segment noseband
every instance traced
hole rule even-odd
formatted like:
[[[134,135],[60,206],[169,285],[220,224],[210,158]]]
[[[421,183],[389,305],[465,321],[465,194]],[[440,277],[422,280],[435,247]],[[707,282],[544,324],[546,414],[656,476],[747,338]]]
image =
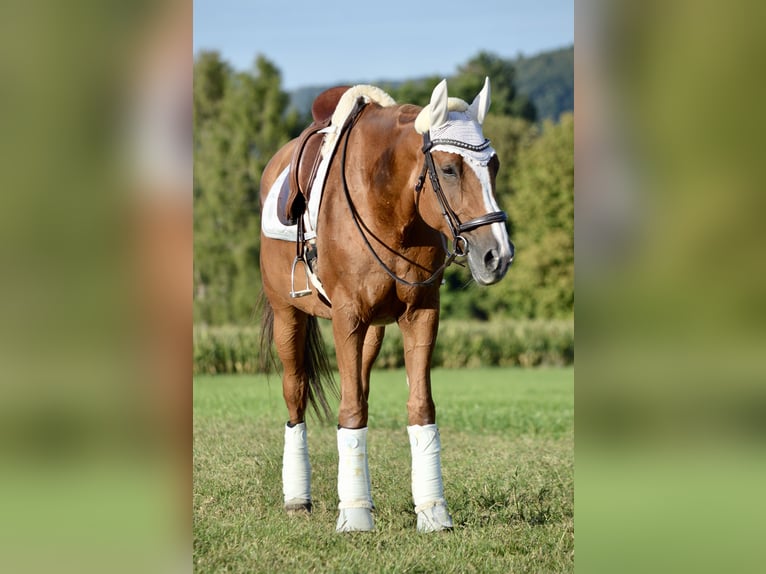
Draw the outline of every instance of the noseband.
[[[424,156],[424,165],[414,190],[419,193],[423,187],[427,172],[443,215],[453,236],[453,253],[458,256],[462,256],[468,254],[468,242],[462,234],[486,225],[507,221],[507,214],[503,211],[497,211],[486,214],[462,223],[456,212],[451,207],[441,187],[431,151],[435,145],[445,145],[475,151],[481,151],[489,147],[490,141],[486,138],[482,144],[474,145],[451,139],[441,139],[431,140],[428,130],[423,135],[424,141],[422,149]]]
[[[366,104],[360,99],[340,132],[345,132],[341,161],[341,178],[343,190],[355,224],[368,249],[381,267],[394,281],[407,286],[420,287],[432,284],[440,274],[458,257],[467,255],[469,248],[468,242],[462,234],[486,225],[507,221],[507,214],[502,211],[492,212],[462,223],[456,212],[452,209],[441,187],[431,152],[432,146],[442,144],[474,151],[481,151],[490,146],[489,139],[477,146],[450,139],[431,140],[428,131],[424,133],[423,150],[425,162],[414,191],[418,193],[422,190],[427,172],[442,212],[453,236],[453,247],[450,253],[445,241],[444,247],[447,257],[442,265],[438,268],[424,281],[412,282],[396,275],[382,260],[374,250],[364,231],[371,232],[364,223],[360,221],[359,215],[352,201],[346,178],[346,158],[351,129],[358,119]]]

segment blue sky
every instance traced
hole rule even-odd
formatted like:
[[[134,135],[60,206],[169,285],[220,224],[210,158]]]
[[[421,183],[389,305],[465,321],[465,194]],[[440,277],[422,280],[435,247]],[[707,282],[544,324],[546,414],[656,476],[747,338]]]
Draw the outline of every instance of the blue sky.
[[[238,70],[250,68],[257,53],[263,54],[281,70],[284,88],[291,90],[298,87],[348,82],[414,78],[426,75],[452,75],[457,67],[483,49],[505,57],[514,57],[519,54],[532,55],[544,50],[574,44],[574,0],[501,0],[420,2],[416,0],[388,0],[384,2],[338,2],[330,0],[272,0],[268,2],[253,0],[194,0],[194,52],[204,49],[215,49]]]

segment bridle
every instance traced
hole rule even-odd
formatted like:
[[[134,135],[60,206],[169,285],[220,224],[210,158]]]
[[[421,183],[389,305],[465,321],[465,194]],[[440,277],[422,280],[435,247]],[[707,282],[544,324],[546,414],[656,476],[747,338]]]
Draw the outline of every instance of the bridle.
[[[357,103],[357,108],[349,115],[349,120],[343,128],[345,135],[340,166],[342,186],[355,225],[370,252],[386,273],[398,283],[408,286],[418,287],[432,285],[437,278],[455,259],[468,254],[469,244],[463,234],[483,226],[506,221],[508,216],[502,211],[491,212],[463,223],[451,206],[441,187],[431,151],[435,145],[446,145],[474,151],[481,151],[487,149],[491,143],[486,139],[481,145],[472,145],[457,140],[445,139],[431,140],[427,130],[423,135],[424,141],[422,149],[424,156],[424,165],[415,187],[415,192],[420,193],[424,185],[426,174],[428,174],[439,205],[452,235],[452,252],[445,243],[444,248],[448,258],[424,281],[412,282],[396,275],[382,260],[373,248],[364,231],[371,232],[360,220],[359,215],[352,201],[346,178],[346,162],[348,143],[351,131],[366,103],[360,99]],[[395,252],[399,257],[405,257]]]
[[[441,187],[431,151],[435,145],[445,145],[465,149],[471,151],[482,151],[490,147],[490,141],[486,138],[482,144],[474,145],[451,139],[439,139],[431,140],[428,130],[423,135],[424,142],[422,148],[424,155],[424,165],[414,190],[419,193],[424,186],[426,173],[428,174],[443,215],[453,236],[453,252],[458,256],[468,255],[468,242],[462,234],[486,225],[507,221],[507,214],[503,211],[490,212],[462,224],[457,214],[451,207]]]

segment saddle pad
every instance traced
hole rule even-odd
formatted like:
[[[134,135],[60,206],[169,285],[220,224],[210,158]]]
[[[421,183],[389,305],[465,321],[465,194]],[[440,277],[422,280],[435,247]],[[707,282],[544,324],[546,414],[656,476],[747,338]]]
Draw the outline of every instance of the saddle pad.
[[[283,218],[286,211],[285,206],[290,193],[289,180],[290,166],[288,165],[280,174],[268,192],[262,211],[261,223],[262,231],[266,237],[293,242],[297,241],[297,224],[289,225],[288,221]],[[315,238],[319,207],[324,183],[329,165],[329,158],[323,158],[318,169],[317,176],[311,191],[309,203],[304,214],[304,233],[306,241]]]

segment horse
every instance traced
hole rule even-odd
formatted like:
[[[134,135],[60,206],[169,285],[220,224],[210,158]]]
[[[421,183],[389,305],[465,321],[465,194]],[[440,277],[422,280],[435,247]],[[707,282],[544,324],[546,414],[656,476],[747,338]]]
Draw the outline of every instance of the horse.
[[[368,402],[371,369],[381,347],[386,325],[396,322],[402,333],[408,394],[408,433],[411,449],[411,487],[418,532],[451,531],[453,524],[444,495],[441,465],[441,444],[431,386],[430,365],[439,326],[439,291],[444,269],[458,257],[466,261],[476,283],[489,286],[503,279],[513,260],[514,250],[505,226],[506,217],[494,198],[495,179],[500,163],[481,127],[490,105],[490,83],[488,78],[471,104],[449,96],[446,79],[434,88],[427,107],[394,103],[388,94],[389,102],[369,97],[357,89],[345,124],[324,129],[324,138],[335,137],[337,149],[323,151],[329,155],[320,205],[309,241],[305,228],[313,225],[304,216],[286,222],[298,228],[296,243],[261,234],[261,272],[265,302],[262,316],[263,344],[268,351],[274,345],[282,365],[283,394],[289,418],[285,428],[282,475],[285,510],[289,513],[309,513],[312,507],[306,417],[310,405],[320,416],[331,417],[327,395],[334,383],[318,328],[317,317],[331,320],[340,382],[337,435],[338,459],[338,532],[374,530],[373,508],[367,453]],[[262,174],[261,205],[266,205],[269,191],[293,170],[300,138],[290,141],[273,156]],[[302,291],[302,268],[312,280]],[[317,255],[309,266],[307,248]]]

